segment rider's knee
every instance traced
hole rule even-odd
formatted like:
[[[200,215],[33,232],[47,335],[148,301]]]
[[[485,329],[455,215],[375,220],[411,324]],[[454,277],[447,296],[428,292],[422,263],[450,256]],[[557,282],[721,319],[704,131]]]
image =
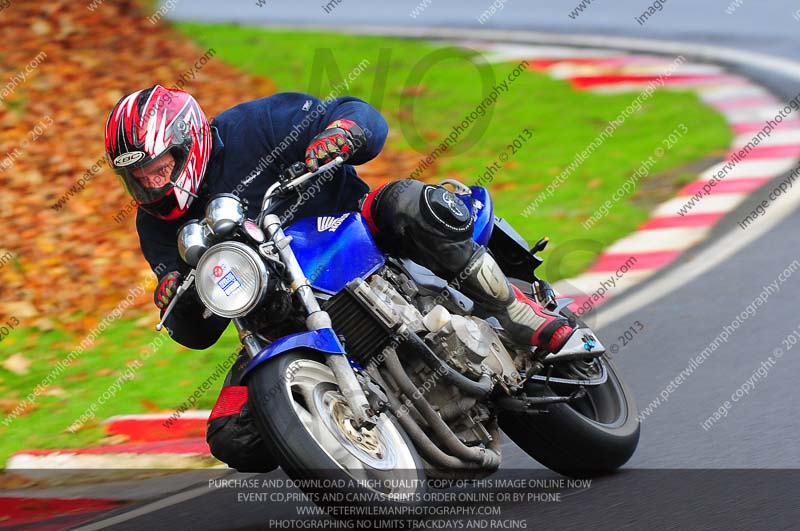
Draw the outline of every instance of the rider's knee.
[[[427,184],[411,179],[404,179],[387,184],[369,194],[364,202],[363,212],[378,231],[391,232],[410,232],[414,235],[425,235],[430,238],[457,241],[471,237],[473,226],[473,219],[470,209],[461,198],[441,186]]]
[[[409,179],[390,183],[371,193],[364,202],[363,212],[381,244],[401,256],[407,257],[445,277],[463,267],[475,251],[476,246],[472,240],[473,220],[470,208],[456,195],[441,186],[427,184]]]
[[[451,241],[459,241],[471,238],[473,230],[473,219],[471,210],[460,197],[441,186],[431,185],[425,185],[420,192],[418,199],[419,207],[422,217],[421,221],[427,225],[428,232],[437,233]]]

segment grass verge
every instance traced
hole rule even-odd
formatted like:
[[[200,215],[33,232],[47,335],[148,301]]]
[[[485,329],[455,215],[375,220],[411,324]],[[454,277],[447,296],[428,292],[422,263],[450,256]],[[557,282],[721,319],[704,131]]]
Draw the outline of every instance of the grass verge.
[[[0,368],[0,395],[3,401],[0,419],[0,463],[4,463],[10,454],[23,449],[79,447],[95,444],[104,438],[101,422],[112,415],[175,410],[185,404],[196,388],[215,373],[215,368],[238,350],[238,340],[232,326],[213,348],[203,351],[193,351],[180,346],[153,330],[154,320],[153,316],[139,319],[126,318],[116,321],[97,337],[93,345],[77,356],[66,357],[79,346],[84,337],[72,337],[58,330],[43,332],[21,329],[13,331],[0,343],[0,359],[6,360],[13,355],[23,365],[30,363],[23,374],[12,374]],[[227,371],[216,371],[221,374],[211,382],[211,388],[197,399],[196,408],[211,409]],[[49,379],[52,383],[41,387],[40,394],[30,401],[26,401],[29,394]],[[162,337],[161,343],[154,343],[157,337]]]
[[[597,136],[639,96],[638,91],[608,95],[574,90],[569,82],[530,70],[508,84],[508,89],[460,139],[484,130],[472,147],[456,146],[438,160],[438,164],[421,177],[433,181],[455,176],[467,184],[477,184],[489,165],[499,161],[501,167],[488,185],[495,199],[497,213],[510,221],[529,242],[550,235],[553,249],[573,239],[592,239],[599,243],[565,257],[557,271],[549,271],[551,281],[572,276],[586,268],[602,248],[631,232],[649,216],[633,193],[615,204],[607,216],[586,231],[580,226],[651,156],[655,162],[648,170],[652,178],[712,154],[721,155],[732,137],[724,119],[690,92],[658,90],[587,159],[574,170],[553,196],[525,216],[525,209]],[[205,48],[214,47],[218,58],[249,72],[271,78],[280,90],[308,92],[324,99],[331,94],[359,96],[377,107],[389,121],[391,130],[388,142],[395,147],[408,150],[415,159],[425,159],[480,102],[494,83],[502,83],[518,63],[485,64],[477,51],[406,39],[355,36],[330,33],[286,31],[201,23],[181,23],[177,27]],[[654,156],[655,150],[666,146],[663,142],[675,131],[687,131],[660,157]],[[509,144],[527,137],[526,128],[533,136],[512,154]],[[675,189],[690,176],[672,179]],[[396,174],[392,178],[408,178],[409,174]],[[502,153],[508,157],[506,163],[498,160]]]
[[[571,253],[550,280],[571,276],[585,268],[600,249],[634,230],[647,216],[647,197],[630,194],[614,205],[609,214],[587,231],[580,226],[648,159],[673,131],[686,128],[680,139],[649,169],[651,179],[669,187],[660,176],[674,175],[672,188],[694,177],[679,170],[692,161],[722,152],[732,138],[722,116],[701,104],[694,94],[659,90],[640,108],[537,209],[526,217],[524,211],[555,177],[637,97],[637,92],[609,95],[575,91],[567,82],[526,70],[472,127],[484,131],[470,148],[456,147],[421,177],[431,181],[450,176],[474,185],[503,152],[507,156],[489,184],[498,214],[508,219],[530,242],[549,234],[555,249],[575,239],[590,239],[600,243],[589,250]],[[186,23],[178,28],[206,48],[215,48],[218,58],[245,70],[271,78],[281,90],[306,91],[324,98],[334,93],[355,95],[372,103],[383,112],[392,127],[389,143],[423,160],[484,98],[481,82],[503,82],[516,63],[482,64],[477,52],[410,40],[245,28],[235,26]],[[154,338],[151,321],[127,319],[115,322],[38,397],[34,405],[6,424],[0,417],[0,464],[13,451],[28,448],[76,447],[96,443],[103,435],[99,423],[111,415],[174,409],[181,404],[237,346],[231,329],[217,345],[205,352],[189,351],[167,341],[137,369],[130,380],[121,381],[117,392],[96,409],[96,417],[72,434],[68,428],[124,376]],[[23,375],[0,369],[0,394],[5,414],[13,410],[81,340],[58,331],[40,332],[18,328],[0,343],[0,360],[19,354],[32,362]],[[206,409],[214,403],[221,380],[196,403]],[[508,148],[517,138],[520,148]]]

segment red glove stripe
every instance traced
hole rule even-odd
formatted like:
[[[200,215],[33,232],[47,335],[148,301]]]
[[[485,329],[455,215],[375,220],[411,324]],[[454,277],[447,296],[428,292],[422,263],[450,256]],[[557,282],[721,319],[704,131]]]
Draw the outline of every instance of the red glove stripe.
[[[341,120],[336,120],[327,125],[325,129],[340,128],[346,130],[348,130],[357,125],[356,123],[350,120],[344,119],[339,119]]]

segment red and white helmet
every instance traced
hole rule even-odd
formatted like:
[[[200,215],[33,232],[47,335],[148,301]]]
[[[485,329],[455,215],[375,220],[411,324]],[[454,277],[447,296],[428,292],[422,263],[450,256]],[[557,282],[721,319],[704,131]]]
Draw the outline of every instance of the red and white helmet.
[[[144,210],[161,219],[170,220],[179,217],[187,211],[200,187],[212,149],[210,127],[206,117],[196,100],[186,92],[156,85],[152,88],[138,91],[121,99],[110,113],[106,126],[105,137],[106,152],[111,166],[121,179],[127,191]],[[148,177],[147,172],[158,171],[158,167],[164,169],[164,174]],[[169,156],[174,159],[174,166]]]

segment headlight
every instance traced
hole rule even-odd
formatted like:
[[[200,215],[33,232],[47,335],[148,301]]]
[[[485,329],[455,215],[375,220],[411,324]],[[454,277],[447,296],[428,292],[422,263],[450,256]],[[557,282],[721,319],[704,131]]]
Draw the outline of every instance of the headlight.
[[[210,230],[204,221],[192,220],[183,225],[179,230],[178,241],[179,254],[184,261],[192,267],[196,267],[200,259],[210,246]]]
[[[238,226],[242,225],[246,218],[245,208],[240,199],[235,194],[218,194],[211,199],[206,208],[206,212],[205,221],[213,233],[217,236],[226,236]]]
[[[215,314],[223,317],[234,318],[248,314],[262,301],[267,287],[268,271],[258,253],[246,245],[238,242],[224,242],[211,247],[202,257],[197,265],[195,279],[198,294],[203,303]]]

